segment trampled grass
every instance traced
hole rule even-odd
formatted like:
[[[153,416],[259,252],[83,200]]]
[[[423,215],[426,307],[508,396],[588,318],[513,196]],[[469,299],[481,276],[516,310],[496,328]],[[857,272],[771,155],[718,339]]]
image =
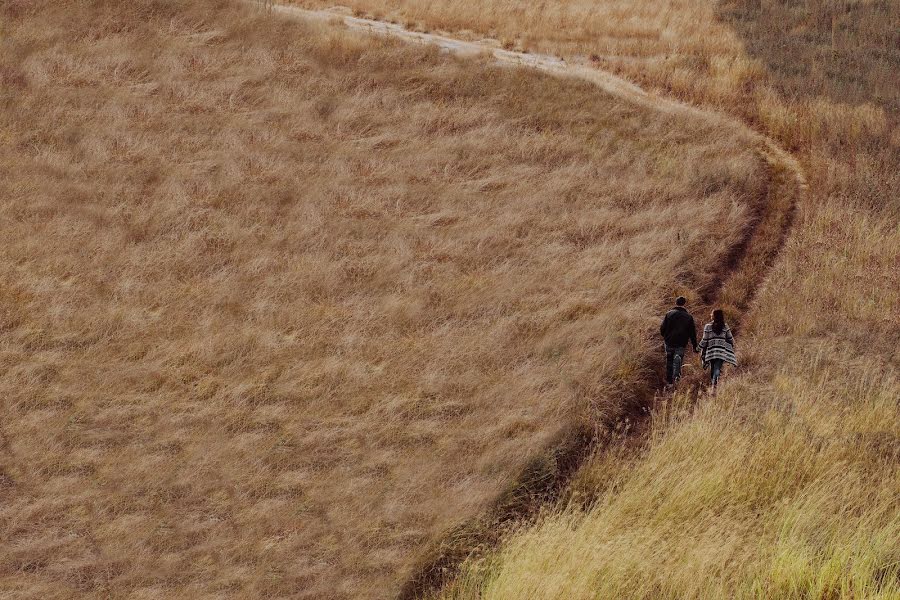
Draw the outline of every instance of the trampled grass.
[[[395,592],[418,559],[446,530],[487,507],[529,461],[576,419],[611,420],[634,391],[664,297],[705,283],[746,225],[753,205],[765,197],[766,171],[744,138],[729,131],[628,106],[584,84],[442,57],[436,52],[276,19],[233,2],[176,0],[29,2],[0,3],[3,33],[0,55],[0,344],[2,423],[0,590],[16,597],[386,597]]]

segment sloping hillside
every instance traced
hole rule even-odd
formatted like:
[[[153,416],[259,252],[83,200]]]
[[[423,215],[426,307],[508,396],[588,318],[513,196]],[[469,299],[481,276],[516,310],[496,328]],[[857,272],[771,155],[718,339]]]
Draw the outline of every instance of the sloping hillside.
[[[437,52],[268,17],[243,5],[223,1],[74,1],[0,3],[4,29],[0,52],[0,356],[3,409],[0,486],[0,589],[19,597],[391,597],[415,563],[449,529],[490,505],[530,462],[579,423],[612,420],[642,381],[654,317],[670,294],[704,286],[766,195],[767,173],[746,138],[702,121],[651,112],[603,95],[589,85],[442,56]]]
[[[900,330],[900,230],[897,226],[900,194],[900,5],[891,1],[802,2],[772,1],[553,2],[483,1],[467,3],[358,0],[349,4],[360,13],[394,19],[424,30],[446,30],[475,40],[489,35],[508,46],[554,53],[614,70],[644,85],[698,105],[727,111],[777,139],[801,160],[811,186],[798,206],[790,238],[742,327],[748,335],[738,337],[741,371],[728,379],[717,398],[681,396],[656,416],[648,445],[637,455],[630,446],[599,454],[582,469],[567,497],[578,501],[513,536],[496,555],[474,558],[467,571],[445,594],[455,597],[790,598],[896,598],[900,557],[900,429],[897,335]]]

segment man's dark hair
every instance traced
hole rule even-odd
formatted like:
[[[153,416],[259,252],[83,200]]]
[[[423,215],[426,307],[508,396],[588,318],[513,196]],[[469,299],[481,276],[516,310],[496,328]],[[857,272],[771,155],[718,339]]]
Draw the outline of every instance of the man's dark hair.
[[[676,298],[675,303],[678,306],[684,306],[686,303],[686,299],[684,296],[680,296]]]

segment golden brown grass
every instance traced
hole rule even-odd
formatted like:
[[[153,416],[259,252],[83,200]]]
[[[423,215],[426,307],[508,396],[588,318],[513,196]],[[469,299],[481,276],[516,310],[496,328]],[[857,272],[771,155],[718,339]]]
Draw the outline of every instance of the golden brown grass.
[[[745,139],[720,128],[624,105],[583,84],[441,57],[438,53],[266,17],[238,4],[173,0],[34,2],[11,0],[0,4],[3,32],[0,48],[0,344],[2,423],[0,591],[18,597],[386,597],[396,591],[418,556],[446,530],[486,507],[558,432],[575,420],[613,418],[637,379],[663,297],[705,283],[765,193],[765,170]]]
[[[899,387],[896,377],[863,359],[834,356],[834,348],[825,342],[807,349],[765,383],[750,377],[732,379],[715,401],[703,401],[693,412],[685,407],[658,409],[649,448],[638,458],[599,456],[584,468],[578,489],[600,497],[586,511],[578,507],[557,511],[507,540],[498,554],[469,564],[462,578],[443,596],[447,598],[545,599],[634,598],[871,598],[892,599],[900,596],[897,541],[900,537],[896,440],[900,432],[896,418]]]
[[[626,450],[596,457],[583,468],[569,495],[596,499],[590,511],[562,507],[536,526],[512,537],[498,553],[473,563],[446,595],[458,597],[749,597],[768,598],[899,597],[900,442],[897,376],[900,323],[900,194],[900,5],[886,0],[827,2],[673,0],[657,2],[528,2],[512,0],[451,1],[351,0],[354,11],[475,38],[491,36],[504,45],[560,54],[574,61],[590,61],[685,100],[733,113],[798,153],[812,188],[797,208],[792,234],[744,326],[751,335],[740,340],[743,367],[716,399],[706,398],[671,415],[657,415],[655,432],[645,452],[635,457]]]

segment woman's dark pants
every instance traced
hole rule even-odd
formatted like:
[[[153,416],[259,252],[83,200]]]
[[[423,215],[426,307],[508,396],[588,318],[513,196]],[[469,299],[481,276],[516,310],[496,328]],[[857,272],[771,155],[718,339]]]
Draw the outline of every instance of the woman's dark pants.
[[[711,382],[713,386],[717,385],[721,372],[724,362],[722,359],[714,359],[710,361],[711,377]]]

